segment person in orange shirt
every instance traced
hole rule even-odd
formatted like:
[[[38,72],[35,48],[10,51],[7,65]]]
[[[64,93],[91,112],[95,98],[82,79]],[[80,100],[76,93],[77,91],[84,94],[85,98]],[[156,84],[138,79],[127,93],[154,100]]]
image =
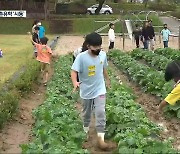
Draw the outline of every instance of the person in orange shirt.
[[[50,63],[52,58],[52,52],[51,48],[47,45],[48,39],[47,37],[44,37],[40,39],[40,44],[37,43],[32,40],[32,37],[31,39],[32,43],[36,46],[37,50],[37,58],[36,58],[41,64],[41,69],[43,73],[43,84],[46,85],[48,80],[50,67]]]
[[[176,104],[179,99],[180,101],[180,62],[179,60],[175,60],[177,61],[174,61],[169,64],[168,65],[165,72],[165,80],[168,81],[172,80],[172,79],[174,80],[176,84],[175,83],[174,88],[168,95],[161,103],[160,102],[159,109],[160,113],[167,104],[174,105]]]

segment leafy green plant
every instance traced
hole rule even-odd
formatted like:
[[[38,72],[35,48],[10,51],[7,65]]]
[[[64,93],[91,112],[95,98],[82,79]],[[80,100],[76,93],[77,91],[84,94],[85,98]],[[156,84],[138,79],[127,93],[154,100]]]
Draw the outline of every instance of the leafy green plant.
[[[75,108],[75,100],[77,100],[77,94],[72,94],[72,85],[70,81],[70,77],[69,73],[72,60],[69,55],[64,57],[61,57],[55,65],[55,73],[52,80],[49,84],[47,88],[47,98],[43,104],[39,108],[34,111],[34,116],[36,121],[35,126],[33,130],[34,136],[34,140],[30,144],[26,144],[21,146],[24,153],[78,153],[83,154],[89,152],[87,150],[83,150],[81,146],[85,138],[85,135],[82,128],[82,123],[78,113]],[[170,142],[162,141],[158,137],[160,129],[157,125],[152,122],[147,118],[145,113],[141,107],[134,101],[135,97],[130,88],[124,85],[119,84],[118,80],[112,70],[109,70],[112,84],[112,88],[108,90],[107,97],[106,111],[107,115],[107,137],[112,138],[118,143],[118,147],[117,152],[122,153],[148,153],[152,150],[151,147],[153,147],[154,153],[173,153],[176,151],[172,148],[172,144]],[[153,136],[157,136],[154,139]]]
[[[137,60],[143,60],[151,67],[155,68],[160,71],[164,71],[166,68],[167,64],[171,62],[172,60],[167,58],[162,55],[158,55],[158,54],[151,52],[153,51],[148,51],[148,50],[146,51],[142,49],[137,49],[133,50],[130,54],[131,56]]]
[[[123,72],[128,74],[132,80],[136,82],[140,85],[141,85],[143,90],[159,97],[162,99],[164,99],[167,95],[171,91],[173,87],[173,83],[171,82],[166,82],[164,78],[164,74],[162,71],[158,71],[151,68],[146,65],[139,63],[129,55],[126,53],[122,52],[118,50],[115,50],[109,54],[110,58],[117,67],[123,71]],[[179,109],[177,110],[172,110],[174,109],[170,107],[169,110],[173,111],[176,116],[179,115]],[[178,104],[174,105],[177,106]]]
[[[172,147],[171,140],[163,141],[159,138],[159,132],[160,128],[155,124],[148,119],[142,107],[135,102],[135,97],[130,88],[123,84],[119,84],[117,80],[113,70],[109,70],[111,79],[112,87],[108,92],[107,95],[106,114],[107,112],[107,136],[112,138],[118,143],[118,147],[117,152],[120,153],[145,154],[152,153],[164,153],[162,154],[171,153],[177,153]]]
[[[19,101],[22,95],[31,90],[33,81],[36,81],[40,71],[40,66],[38,62],[34,60],[30,61],[27,61],[29,62],[25,65],[23,70],[14,74],[9,81],[6,81],[6,83],[2,85],[0,95],[0,117],[0,128],[2,128],[5,122],[11,118],[13,117],[13,116],[16,112],[18,107]]]
[[[86,136],[83,130],[82,122],[77,111],[76,111],[74,103],[78,96],[72,93],[72,85],[70,81],[70,77],[69,73],[70,69],[70,65],[72,64],[72,60],[69,55],[65,57],[61,57],[57,63],[56,61],[55,68],[55,73],[52,79],[47,88],[47,98],[43,104],[38,108],[34,111],[33,115],[34,115],[36,121],[35,126],[33,130],[34,135],[34,139],[32,143],[25,145],[21,145],[23,153],[76,153],[83,154],[88,152],[82,149],[82,143]]]
[[[155,50],[155,54],[156,53],[160,55],[162,55],[169,59],[176,60],[180,60],[180,54],[179,50],[170,48],[159,48]]]

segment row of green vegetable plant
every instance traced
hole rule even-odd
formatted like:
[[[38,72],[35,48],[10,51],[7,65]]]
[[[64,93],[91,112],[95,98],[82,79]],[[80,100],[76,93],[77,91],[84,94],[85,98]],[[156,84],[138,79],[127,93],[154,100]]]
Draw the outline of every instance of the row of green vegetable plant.
[[[176,60],[180,60],[180,50],[176,49],[168,48],[159,48],[154,51],[156,54],[162,55],[169,59]]]
[[[163,154],[170,153],[177,153],[172,147],[171,141],[169,140],[162,141],[159,137],[159,132],[160,128],[155,124],[148,119],[143,109],[139,104],[135,102],[135,97],[130,88],[123,84],[118,82],[117,77],[115,77],[114,70],[110,70],[111,84],[111,89],[108,91],[107,96],[106,112],[107,114],[107,137],[113,138],[115,142],[117,142],[118,146],[117,150],[118,153],[137,154],[161,153]]]
[[[72,85],[70,79],[70,67],[72,63],[70,56],[66,56],[60,58],[55,64],[55,73],[51,81],[48,85],[47,90],[47,98],[44,103],[35,110],[33,114],[35,118],[35,125],[33,131],[34,138],[32,142],[28,144],[22,145],[21,144],[22,152],[25,153],[79,153],[77,154],[83,153],[87,153],[87,150],[82,149],[82,144],[86,137],[85,133],[84,133],[81,120],[78,112],[75,108],[75,101],[73,101],[77,99],[77,94],[72,94]]]
[[[75,103],[78,98],[76,94],[72,94],[72,86],[69,73],[72,60],[69,56],[65,56],[60,58],[58,62],[55,65],[55,72],[54,76],[47,89],[47,98],[43,105],[41,105],[38,109],[34,111],[35,121],[36,119],[35,127],[33,130],[34,134],[34,138],[33,142],[26,145],[22,145],[23,153],[85,153],[89,151],[85,150],[82,150],[81,145],[85,138],[85,135],[82,128],[82,123],[78,114],[75,108]],[[137,154],[146,153],[175,153],[175,151],[172,147],[170,140],[165,141],[161,141],[158,137],[160,128],[149,120],[140,105],[134,102],[135,97],[132,92],[132,90],[124,85],[119,84],[112,70],[110,70],[110,75],[112,86],[112,88],[108,90],[107,97],[107,103],[106,107],[107,115],[107,137],[112,138],[118,143],[118,152],[123,153],[139,153]]]
[[[132,80],[136,82],[140,85],[141,85],[143,90],[159,97],[162,99],[166,97],[168,94],[173,88],[173,83],[171,82],[166,82],[164,78],[164,73],[160,71],[160,72],[151,68],[146,65],[139,63],[129,55],[126,53],[122,52],[118,50],[114,50],[109,54],[110,58],[117,67],[123,71],[123,72],[128,74]],[[166,111],[171,112],[173,112],[173,115],[178,116],[176,117],[180,118],[180,103],[178,103],[174,106],[168,106],[168,109],[167,107]]]
[[[159,54],[154,53],[151,51],[140,49],[137,49],[133,50],[130,54],[131,56],[137,60],[144,60],[149,66],[154,68],[160,71],[164,71],[166,68],[167,64],[171,62],[172,60],[167,58],[162,55],[157,55]]]

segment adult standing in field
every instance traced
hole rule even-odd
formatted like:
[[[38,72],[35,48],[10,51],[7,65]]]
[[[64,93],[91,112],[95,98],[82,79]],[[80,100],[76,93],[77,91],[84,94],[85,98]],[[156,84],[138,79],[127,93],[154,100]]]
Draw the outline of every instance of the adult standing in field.
[[[39,22],[39,20],[34,20],[32,28],[32,35],[35,31],[35,27],[37,27]]]
[[[110,28],[108,32],[109,42],[109,50],[114,48],[115,36],[114,28],[115,28],[114,24],[112,23],[110,23],[109,26]]]
[[[39,23],[37,24],[39,27],[39,37],[40,39],[44,37],[45,37],[45,28],[43,27],[41,22],[37,22]]]
[[[164,46],[164,48],[168,47],[169,37],[171,33],[169,29],[167,28],[167,24],[164,24],[164,28],[161,32]]]
[[[155,35],[154,28],[152,24],[152,20],[148,20],[148,27],[147,28],[149,40],[148,45],[150,45],[150,50],[154,51],[152,50],[154,50],[155,40]]]
[[[79,87],[80,87],[80,96],[82,100],[83,106],[83,125],[84,131],[88,134],[89,130],[89,126],[91,119],[92,110],[94,109],[95,113],[95,118],[96,128],[98,139],[98,146],[103,150],[107,150],[105,149],[111,148],[104,140],[105,131],[106,119],[105,111],[106,93],[106,88],[104,78],[105,76],[106,82],[108,87],[110,87],[110,82],[107,71],[107,57],[105,52],[101,50],[102,40],[101,36],[99,34],[95,33],[90,33],[92,34],[87,35],[85,39],[85,40],[87,44],[88,50],[84,52],[79,54],[75,60],[72,66],[71,77],[73,84],[74,88],[73,92],[74,91]],[[77,82],[77,75],[79,75],[79,82]]]
[[[148,49],[149,36],[148,29],[148,23],[147,20],[144,24],[143,28],[142,29],[142,36],[141,41],[143,42],[144,48],[144,49]]]
[[[142,32],[138,24],[135,25],[135,30],[133,31],[133,35],[136,42],[136,48],[139,48],[139,43],[140,37],[142,34]]]

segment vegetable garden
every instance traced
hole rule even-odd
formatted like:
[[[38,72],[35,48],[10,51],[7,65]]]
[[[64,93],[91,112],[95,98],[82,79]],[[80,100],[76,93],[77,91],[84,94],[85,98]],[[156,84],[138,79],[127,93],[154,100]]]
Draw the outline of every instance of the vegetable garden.
[[[136,101],[136,96],[133,92],[133,89],[121,81],[118,76],[116,69],[120,70],[127,75],[130,80],[141,86],[143,91],[156,96],[159,101],[166,96],[168,92],[172,89],[173,82],[165,83],[163,74],[165,65],[172,60],[179,58],[178,52],[171,49],[158,49],[153,53],[149,51],[144,51],[140,49],[136,49],[129,54],[118,50],[115,50],[108,54],[109,58],[113,63],[115,65],[109,67],[109,73],[111,81],[111,89],[108,90],[107,97],[106,111],[107,119],[107,128],[106,138],[112,140],[117,144],[117,148],[112,152],[119,153],[138,154],[145,153],[149,154],[150,153],[178,153],[177,149],[172,147],[172,138],[163,139],[161,136],[161,132],[165,131],[164,128],[153,122],[148,118],[146,113],[142,106]],[[58,61],[54,65],[55,69],[55,73],[47,88],[47,98],[43,104],[35,110],[33,114],[36,120],[36,122],[33,130],[34,138],[30,144],[21,145],[23,153],[92,153],[91,149],[83,149],[82,146],[86,136],[83,130],[80,113],[75,107],[78,97],[78,93],[72,93],[72,85],[70,81],[70,68],[72,64],[71,54],[66,56],[61,56]],[[178,118],[180,118],[180,107],[178,102],[176,106],[167,108],[165,114],[169,112]]]

